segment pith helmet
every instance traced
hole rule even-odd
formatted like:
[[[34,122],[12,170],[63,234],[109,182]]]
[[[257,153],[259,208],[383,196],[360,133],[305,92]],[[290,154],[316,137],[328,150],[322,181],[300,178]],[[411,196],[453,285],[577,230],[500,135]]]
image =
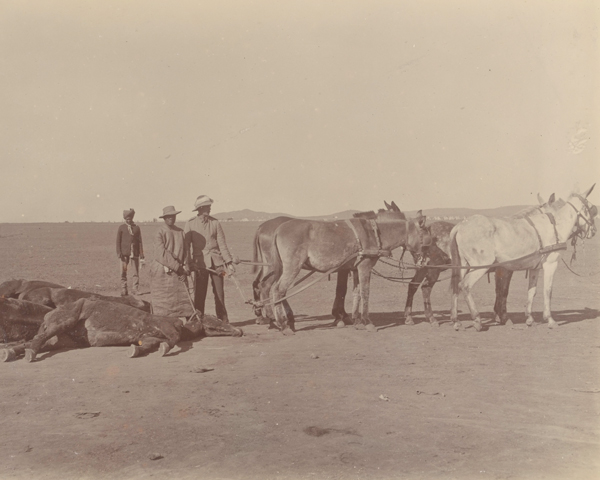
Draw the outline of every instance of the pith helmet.
[[[214,201],[212,199],[205,195],[202,195],[198,196],[195,202],[193,211],[195,211],[202,207],[211,205]]]
[[[158,218],[163,218],[166,216],[176,215],[182,212],[180,211],[176,211],[175,207],[173,206],[168,206],[163,208],[163,215],[162,215]]]

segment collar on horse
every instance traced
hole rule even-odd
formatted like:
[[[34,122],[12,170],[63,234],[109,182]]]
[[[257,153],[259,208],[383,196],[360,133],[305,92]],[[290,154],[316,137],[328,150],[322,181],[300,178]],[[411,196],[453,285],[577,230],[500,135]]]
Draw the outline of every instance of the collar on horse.
[[[527,222],[531,225],[537,235],[540,247],[538,253],[543,254],[550,253],[554,251],[560,250],[564,250],[567,248],[566,243],[562,242],[562,244],[559,240],[558,234],[556,226],[556,221],[554,215],[550,213],[545,213],[553,227],[555,236],[556,243],[548,246],[544,246],[543,242],[538,230],[528,214],[524,217]]]
[[[349,226],[354,234],[359,250],[359,260],[365,257],[379,257],[383,256],[388,257],[392,256],[390,250],[383,249],[379,229],[375,219],[368,219],[375,237],[377,245],[377,249],[371,248],[366,250],[363,246],[355,226],[350,219],[346,219],[345,221]],[[367,238],[369,238],[368,231],[364,228],[363,223],[359,220],[361,227],[365,233]]]

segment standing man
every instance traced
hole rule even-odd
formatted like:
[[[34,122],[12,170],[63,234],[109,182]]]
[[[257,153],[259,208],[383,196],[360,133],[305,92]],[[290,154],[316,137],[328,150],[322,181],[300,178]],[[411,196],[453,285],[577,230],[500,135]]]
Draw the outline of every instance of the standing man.
[[[133,222],[135,212],[132,207],[131,209],[123,211],[124,224],[120,225],[117,233],[116,244],[117,255],[120,260],[121,280],[121,296],[128,296],[127,277],[127,273],[130,262],[133,269],[132,279],[133,285],[132,293],[136,296],[139,292],[139,261],[144,259],[143,245],[142,240],[141,231],[138,225]]]
[[[179,317],[189,317],[194,314],[187,292],[187,276],[189,272],[186,265],[186,251],[183,230],[175,225],[176,215],[180,213],[172,206],[168,206],[163,209],[163,214],[159,217],[164,219],[164,225],[159,228],[154,238],[155,259],[150,268],[152,301],[152,314],[157,315]]]
[[[205,313],[205,303],[209,277],[211,281],[215,302],[216,316],[225,323],[229,322],[228,315],[225,307],[224,276],[228,273],[232,275],[235,271],[233,263],[239,263],[236,257],[232,256],[227,246],[223,230],[218,220],[210,215],[211,207],[213,200],[204,194],[196,198],[193,211],[197,211],[197,216],[190,219],[185,225],[184,229],[186,245],[186,250],[191,253],[188,262],[190,269],[195,271],[195,296],[194,300],[195,308],[203,314]]]

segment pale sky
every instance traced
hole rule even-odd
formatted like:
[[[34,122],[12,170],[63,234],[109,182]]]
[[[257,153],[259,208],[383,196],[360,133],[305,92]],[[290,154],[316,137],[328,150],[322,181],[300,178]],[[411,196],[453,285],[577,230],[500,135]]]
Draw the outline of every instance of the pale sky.
[[[213,213],[244,209],[306,216],[328,214],[348,209],[371,210],[392,199],[404,210],[450,207],[486,208],[536,203],[537,193],[566,195],[577,185],[583,189],[600,180],[599,134],[599,3],[595,0],[431,0],[331,0],[243,0],[237,1],[63,0],[41,1],[3,0],[0,6],[0,165],[0,222],[120,221],[122,209],[135,208],[139,222],[157,217],[168,204],[182,211],[181,220],[191,217],[194,199],[203,193],[214,198]],[[600,204],[600,185],[589,198]]]

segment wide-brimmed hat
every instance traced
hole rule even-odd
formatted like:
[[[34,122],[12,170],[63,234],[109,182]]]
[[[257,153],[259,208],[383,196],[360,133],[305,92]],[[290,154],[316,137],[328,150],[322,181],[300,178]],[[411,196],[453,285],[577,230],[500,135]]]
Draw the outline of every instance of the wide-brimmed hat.
[[[182,211],[176,211],[175,207],[173,206],[168,206],[163,208],[163,215],[162,215],[158,218],[163,218],[166,216],[170,216],[179,214]]]
[[[132,208],[128,210],[123,210],[123,218],[125,219],[129,217],[133,218],[135,214],[135,212],[133,208]]]
[[[204,206],[208,206],[212,204],[213,200],[209,197],[205,195],[202,195],[198,196],[195,202],[193,211],[197,211],[200,208]]]

